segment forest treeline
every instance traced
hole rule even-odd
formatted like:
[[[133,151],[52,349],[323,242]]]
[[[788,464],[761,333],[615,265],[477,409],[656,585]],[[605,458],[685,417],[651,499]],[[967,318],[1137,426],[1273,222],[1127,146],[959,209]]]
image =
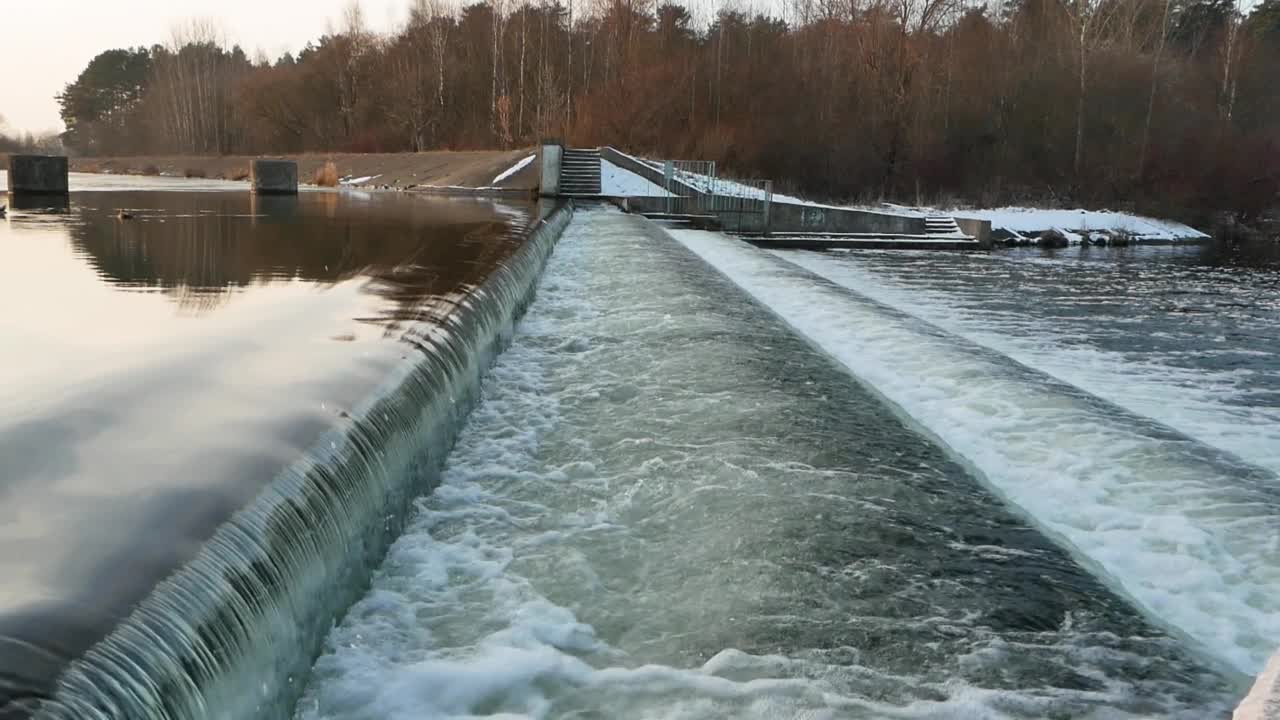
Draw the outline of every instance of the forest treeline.
[[[312,151],[384,152],[526,146],[546,137],[561,137],[575,145],[609,144],[660,157],[713,159],[738,176],[764,177],[819,198],[907,200],[1137,202],[1187,210],[1229,210],[1250,216],[1276,204],[1280,185],[1280,0],[1266,0],[1247,13],[1233,0],[1013,0],[999,8],[956,0],[791,0],[771,14],[639,0],[494,0],[458,7],[441,0],[411,0],[404,26],[385,34],[370,32],[354,2],[335,28],[296,54],[270,59],[224,45],[209,24],[189,23],[164,45],[102,52],[59,97],[68,149],[86,155],[280,153]]]
[[[13,153],[57,154],[62,151],[62,142],[55,132],[36,135],[30,132],[18,132],[9,128],[4,117],[0,115],[0,156]]]

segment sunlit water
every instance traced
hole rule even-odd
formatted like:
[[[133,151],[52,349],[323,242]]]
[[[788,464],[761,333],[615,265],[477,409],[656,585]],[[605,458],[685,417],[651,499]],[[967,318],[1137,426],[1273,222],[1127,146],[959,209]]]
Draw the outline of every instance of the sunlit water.
[[[973,474],[770,312],[673,240],[638,218],[604,210],[579,212],[552,257],[535,303],[488,379],[437,489],[425,498],[364,596],[333,631],[297,710],[297,720],[470,717],[683,718],[1032,718],[1221,717],[1236,689],[1181,642],[1166,635],[988,491]]]
[[[207,544],[289,467],[313,455],[322,437],[336,455],[345,452],[344,432],[372,438],[353,418],[373,392],[420,352],[404,336],[425,321],[450,316],[456,306],[518,248],[532,208],[477,202],[311,192],[295,198],[256,198],[245,192],[176,192],[177,188],[215,190],[213,184],[129,179],[131,185],[158,189],[123,191],[110,179],[70,197],[69,206],[55,213],[16,203],[0,231],[0,408],[0,671],[0,713],[47,695],[58,672],[117,627],[159,583],[202,554],[244,552]],[[161,632],[130,648],[134,670],[160,665]],[[194,612],[195,597],[224,590],[208,580],[188,594],[190,615],[163,620],[189,622],[207,634],[212,621]],[[213,649],[225,660],[239,652],[228,645]],[[176,707],[177,688],[161,693]],[[101,709],[106,700],[78,698]],[[134,218],[116,218],[122,207]],[[265,604],[263,596],[240,601]]]

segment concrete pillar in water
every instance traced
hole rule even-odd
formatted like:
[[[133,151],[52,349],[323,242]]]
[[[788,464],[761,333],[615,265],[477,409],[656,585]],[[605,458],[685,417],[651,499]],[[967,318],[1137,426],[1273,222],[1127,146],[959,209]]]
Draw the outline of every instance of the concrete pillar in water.
[[[980,249],[989,249],[993,246],[992,235],[992,225],[990,220],[982,220],[963,218],[954,218],[957,225],[964,233],[971,236],[978,242]]]
[[[22,155],[10,155],[8,181],[9,193],[15,195],[67,195],[69,191],[68,176],[68,159],[64,156]]]
[[[296,162],[287,160],[255,159],[252,164],[252,186],[253,192],[261,194],[298,194],[298,172]]]
[[[541,169],[540,190],[540,195],[546,197],[559,195],[559,187],[561,163],[563,152],[563,142],[556,140],[544,140],[541,145],[540,160]]]

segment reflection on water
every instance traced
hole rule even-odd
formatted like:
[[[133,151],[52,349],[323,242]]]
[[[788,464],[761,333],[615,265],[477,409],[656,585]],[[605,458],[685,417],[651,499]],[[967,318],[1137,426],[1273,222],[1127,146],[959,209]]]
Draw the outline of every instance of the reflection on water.
[[[86,196],[69,228],[75,252],[97,271],[100,278],[121,290],[163,291],[188,311],[209,311],[249,286],[296,279],[330,285],[362,275],[380,280],[369,287],[396,299],[398,305],[412,307],[424,296],[443,294],[472,283],[510,248],[494,240],[508,219],[494,216],[490,206],[475,203],[452,205],[390,197],[374,202],[339,193],[307,194],[295,197],[259,197],[248,193],[180,194],[161,192],[129,192]],[[448,243],[422,243],[422,234],[448,222],[453,240]],[[115,208],[128,208],[132,220],[117,220]]]
[[[348,193],[305,193],[294,198],[255,198],[248,193],[132,191],[72,194],[68,213],[13,211],[0,230],[0,409],[0,638],[0,718],[10,698],[44,692],[57,668],[95,641],[160,580],[191,557],[210,534],[359,403],[413,349],[394,332],[404,319],[440,316],[519,246],[533,206]],[[118,208],[128,208],[135,218],[117,220]]]

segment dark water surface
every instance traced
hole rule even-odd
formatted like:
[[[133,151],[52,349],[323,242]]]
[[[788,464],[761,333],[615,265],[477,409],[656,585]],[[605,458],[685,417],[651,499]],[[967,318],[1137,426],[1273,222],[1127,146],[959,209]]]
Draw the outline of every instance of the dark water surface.
[[[347,422],[348,410],[363,400],[413,348],[400,340],[405,323],[444,315],[519,245],[533,207],[464,200],[437,200],[351,193],[305,193],[295,198],[256,198],[245,192],[131,191],[75,193],[65,214],[13,210],[0,227],[0,541],[0,716],[7,699],[43,694],[57,669],[98,640],[160,580],[191,558],[217,527],[328,431]],[[135,220],[117,220],[116,208],[130,208]]]

